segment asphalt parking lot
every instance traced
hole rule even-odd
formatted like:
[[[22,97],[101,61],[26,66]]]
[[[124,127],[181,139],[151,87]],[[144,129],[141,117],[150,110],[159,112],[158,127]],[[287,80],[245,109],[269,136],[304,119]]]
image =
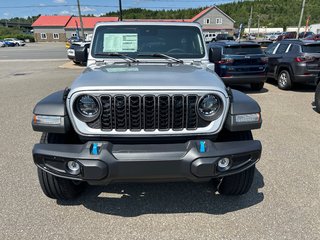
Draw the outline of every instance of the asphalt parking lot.
[[[31,126],[32,110],[37,101],[54,91],[66,88],[83,69],[67,69],[58,67],[66,64],[64,44],[44,44],[27,46],[23,48],[10,48],[0,49],[0,190],[0,239],[320,239],[320,181],[319,177],[320,157],[320,115],[313,110],[314,86],[300,86],[293,91],[281,91],[273,84],[267,83],[261,93],[251,92],[245,87],[241,89],[258,101],[262,108],[263,128],[254,132],[254,137],[262,141],[263,147],[262,157],[258,165],[254,183],[249,193],[240,197],[225,197],[213,193],[210,184],[181,183],[159,184],[117,184],[104,187],[92,187],[85,192],[84,196],[75,201],[65,202],[48,199],[41,191],[31,153],[33,144],[39,141],[40,134],[33,132]],[[46,50],[52,51],[49,55]]]

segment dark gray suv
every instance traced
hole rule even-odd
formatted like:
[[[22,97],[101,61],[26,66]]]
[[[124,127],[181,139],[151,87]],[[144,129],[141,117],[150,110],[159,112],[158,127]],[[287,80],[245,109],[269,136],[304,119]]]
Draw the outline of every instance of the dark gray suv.
[[[272,44],[267,48],[266,53],[269,59],[268,64],[268,77],[276,79],[278,83],[278,88],[285,90],[291,89],[294,83],[310,83],[314,84],[318,81],[320,74],[320,42],[313,41],[309,40],[298,40],[292,39],[290,40],[283,40],[279,42]]]

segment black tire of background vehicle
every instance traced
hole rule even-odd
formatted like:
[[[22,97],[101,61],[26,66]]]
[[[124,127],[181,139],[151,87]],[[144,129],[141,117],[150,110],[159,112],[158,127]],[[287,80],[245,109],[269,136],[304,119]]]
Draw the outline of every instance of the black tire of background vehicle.
[[[46,172],[39,168],[38,169],[38,176],[40,184],[42,190],[46,196],[53,199],[66,200],[70,200],[75,198],[79,196],[84,190],[87,184],[84,182],[65,179],[54,176]],[[45,143],[43,144],[52,143],[63,143],[63,135],[53,134],[47,133],[43,133],[41,137],[40,143]]]
[[[259,82],[261,83],[251,83],[250,86],[251,84],[251,89],[255,91],[261,91],[262,90],[264,86],[264,82]]]
[[[314,100],[315,104],[315,108],[318,113],[320,113],[320,83],[318,83],[315,91],[315,98]]]
[[[254,164],[253,166],[242,172],[232,175],[224,177],[223,177],[221,181],[217,187],[218,192],[223,195],[240,195],[244,194],[248,192],[252,184],[254,178],[255,166]],[[233,141],[235,141],[252,140],[253,138],[251,131],[242,131],[244,132],[232,133],[233,135],[234,133]]]
[[[278,75],[277,80],[278,84],[278,88],[284,90],[288,90],[292,88],[292,82],[291,78],[292,79],[290,74],[288,70],[281,70]]]

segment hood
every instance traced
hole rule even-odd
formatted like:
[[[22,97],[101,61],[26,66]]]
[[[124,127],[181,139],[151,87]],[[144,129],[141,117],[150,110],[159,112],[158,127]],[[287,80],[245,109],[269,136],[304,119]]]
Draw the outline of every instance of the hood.
[[[120,65],[89,66],[71,85],[71,94],[78,91],[93,90],[152,90],[150,91],[165,90],[216,90],[225,93],[225,86],[218,75],[216,75],[214,71],[202,66],[175,64],[171,66],[167,64],[155,64],[143,65],[141,64],[129,66],[125,63]]]

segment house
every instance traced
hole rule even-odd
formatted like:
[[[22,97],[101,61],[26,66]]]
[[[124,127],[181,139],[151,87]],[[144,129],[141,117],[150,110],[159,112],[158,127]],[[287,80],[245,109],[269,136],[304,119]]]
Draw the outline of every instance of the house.
[[[67,40],[66,36],[65,27],[70,20],[72,16],[40,16],[32,25],[34,32],[35,41],[40,42],[64,42]]]
[[[41,16],[31,25],[34,28],[35,40],[39,42],[64,41],[77,34],[77,26],[80,32],[81,25],[79,17],[67,16]],[[127,19],[124,21],[143,21],[166,22],[195,22],[201,24],[204,33],[223,33],[234,34],[234,25],[235,21],[216,6],[212,6],[205,9],[191,19]],[[92,33],[96,23],[101,22],[110,22],[119,21],[118,17],[84,17],[82,18],[85,36]]]
[[[93,32],[94,26],[99,22],[113,22],[118,21],[118,17],[82,17],[83,26],[84,30],[85,38],[88,34],[92,34]],[[68,23],[65,27],[65,31],[67,39],[73,36],[76,36],[77,32],[77,26],[78,26],[80,33],[81,36],[80,25],[80,18],[78,17],[72,17]]]
[[[189,20],[191,22],[195,22],[199,23],[202,27],[204,33],[227,33],[231,35],[234,33],[234,25],[235,21],[229,16],[216,6],[212,6],[205,9],[198,14],[196,16]]]
[[[320,23],[316,24],[311,24],[309,28],[310,30],[311,31],[316,34],[320,34]]]

